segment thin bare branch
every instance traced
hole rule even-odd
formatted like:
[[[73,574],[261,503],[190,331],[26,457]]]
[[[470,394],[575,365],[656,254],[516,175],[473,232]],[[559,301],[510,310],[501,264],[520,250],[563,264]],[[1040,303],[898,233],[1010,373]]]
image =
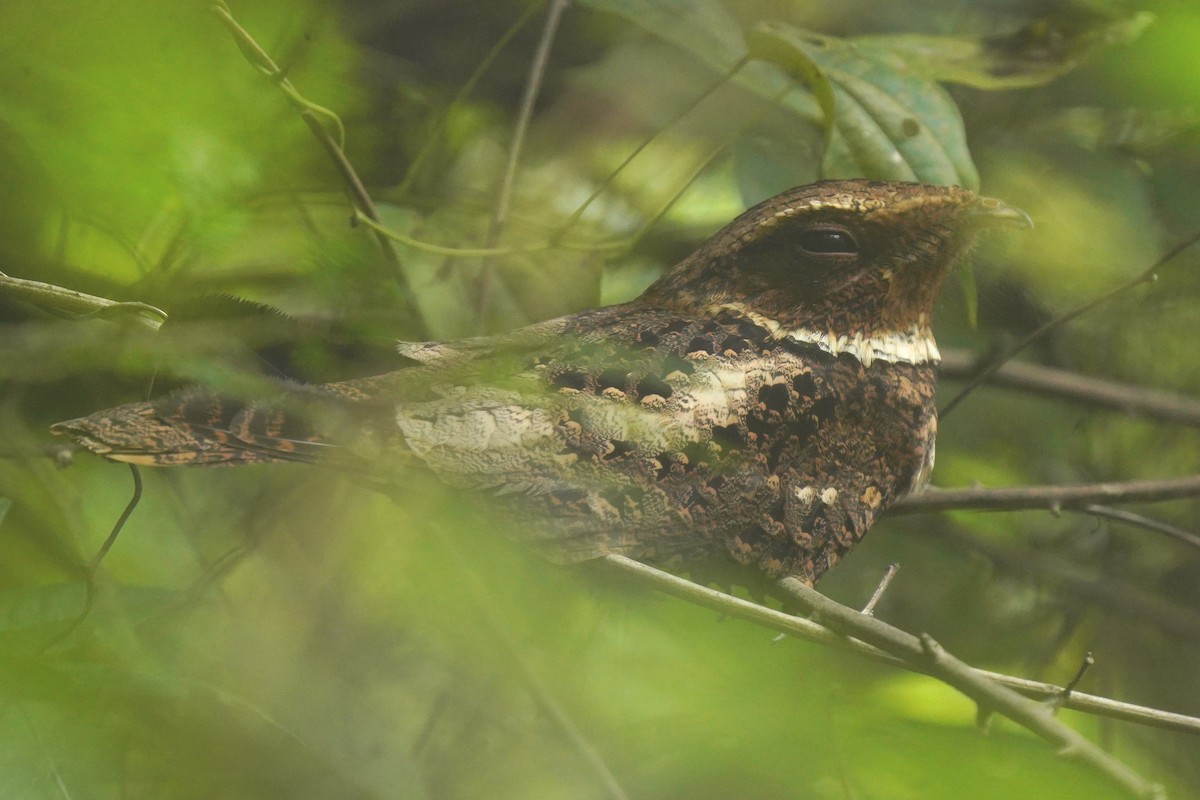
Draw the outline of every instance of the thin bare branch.
[[[709,153],[695,166],[690,174],[676,189],[668,200],[650,215],[630,239],[631,247],[644,237],[682,196],[719,155],[725,151],[768,114],[773,106],[768,106],[748,118],[728,136],[711,149]],[[781,101],[795,86],[788,85],[771,97],[772,104]]]
[[[476,66],[474,70],[439,116],[422,145],[407,167],[404,177],[396,188],[389,193],[389,197],[394,201],[405,198],[427,162],[441,142],[447,125],[456,110],[462,106],[499,55],[523,28],[539,9],[538,3],[530,3],[485,56]]]
[[[551,0],[542,32],[530,69],[515,123],[506,163],[489,228],[484,243],[484,249],[493,247],[498,241],[507,218],[519,163],[529,125],[546,70],[550,53],[562,15],[570,0]],[[484,263],[481,271],[478,310],[481,318],[485,315],[491,303],[494,274],[494,267],[489,260]]]
[[[592,204],[611,187],[623,170],[657,138],[662,133],[675,125],[723,86],[736,76],[748,61],[746,57],[736,64],[662,125],[655,133],[633,148],[580,205],[550,239],[556,243],[561,240],[578,221]]]
[[[1200,399],[1170,392],[1104,380],[1064,370],[1020,362],[1009,361],[986,377],[987,384],[1022,390],[1044,396],[1061,398],[1101,408],[1106,408],[1145,418],[1200,427]],[[976,355],[964,350],[942,351],[939,375],[944,378],[971,379],[980,374],[987,365]]]
[[[1016,355],[1051,331],[1071,321],[1136,286],[1157,280],[1157,271],[1184,251],[1200,240],[1200,233],[1196,233],[1172,247],[1144,271],[1093,299],[1043,324],[1012,346],[999,358],[974,377],[955,397],[940,410],[939,415],[944,418],[976,388],[987,381]]]
[[[742,619],[813,643],[832,646],[869,659],[923,674],[928,672],[916,664],[889,654],[867,643],[841,635],[818,623],[720,592],[623,556],[609,555],[604,558],[607,564],[660,591],[731,617]],[[1200,736],[1200,718],[1141,706],[1083,693],[1072,691],[1064,706],[1073,710]],[[1010,688],[1026,697],[1038,700],[1050,700],[1062,694],[1064,687],[977,669],[978,674]]]
[[[489,237],[494,242],[507,218],[514,183],[528,128],[547,67],[549,55],[563,14],[570,0],[551,0],[542,32],[529,72],[516,120],[500,189],[492,216],[492,228]]]
[[[866,605],[862,610],[861,613],[868,616],[873,616],[875,608],[895,577],[899,569],[899,564],[893,563],[888,566],[883,577]]]
[[[1057,698],[1053,701],[1056,707],[1060,707],[1062,703],[1066,701],[1074,691],[1077,686],[1095,663],[1095,658],[1092,652],[1088,650],[1085,654],[1076,673],[1063,689]]]
[[[980,487],[961,489],[944,489],[930,488],[918,494],[900,498],[889,510],[888,514],[906,514],[953,510],[1027,510],[1044,509],[1057,512],[1063,510],[1083,510],[1086,506],[1097,504],[1163,502],[1200,496],[1200,474],[1181,478],[1048,486],[1021,486],[992,489]]]
[[[901,498],[889,509],[888,514],[907,514],[954,510],[1010,511],[1025,510],[1073,511],[1107,518],[1153,530],[1195,547],[1200,547],[1200,536],[1172,525],[1137,514],[1108,507],[1114,503],[1148,503],[1200,497],[1200,475],[1173,479],[1052,486],[1028,486],[993,489],[978,487],[953,490],[929,489],[918,495]],[[1200,628],[1190,619],[1181,618],[1177,610],[1150,598],[1124,598],[1115,605],[1115,610],[1128,613],[1137,612],[1165,627],[1189,637],[1200,636]],[[1111,604],[1114,597],[1113,586],[1098,590],[1089,579],[1061,570],[1054,575],[1055,579],[1098,603]],[[976,551],[984,551],[993,559],[1013,559],[982,541],[972,540],[969,546]],[[1037,569],[1047,570],[1052,562],[1043,557],[1038,560]]]
[[[1000,571],[1025,576],[1036,576],[1039,582],[1088,605],[1162,631],[1164,635],[1178,637],[1180,641],[1200,642],[1200,617],[1195,608],[1175,603],[1158,592],[1103,575],[1078,563],[1041,550],[1032,551],[1026,548],[1017,548],[988,538],[968,535],[950,525],[915,528],[911,533],[932,538],[960,551],[983,556]]]
[[[1146,516],[1123,510],[1096,504],[1090,504],[1079,509],[1082,513],[1113,520],[1135,527],[1139,527],[1166,535],[1190,546],[1200,549],[1200,536],[1192,532]]]

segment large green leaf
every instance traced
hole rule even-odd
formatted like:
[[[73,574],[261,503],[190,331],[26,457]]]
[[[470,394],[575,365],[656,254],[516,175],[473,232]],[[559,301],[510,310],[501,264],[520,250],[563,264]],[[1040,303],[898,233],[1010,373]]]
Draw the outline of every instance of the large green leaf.
[[[830,37],[778,23],[763,23],[746,37],[752,56],[773,62],[810,86],[823,108],[829,107],[828,96],[832,94],[832,119],[827,119],[828,138],[821,172],[826,177],[870,177],[978,187],[978,174],[968,152],[962,120],[952,98],[934,82],[910,70],[903,59],[877,48],[860,48],[852,41]]]
[[[981,89],[1010,89],[1044,84],[1074,69],[1096,48],[1136,38],[1154,19],[1144,12],[1117,19],[1100,13],[1063,15],[1036,20],[1012,31],[980,36],[949,36],[906,34],[837,39],[777,23],[759,25],[741,43],[739,22],[720,0],[583,0],[587,6],[623,16],[648,31],[688,51],[720,72],[730,70],[747,54],[760,61],[743,66],[737,77],[743,85],[764,96],[776,97],[785,83],[779,72],[765,67],[772,63],[810,90],[811,95],[793,92],[778,102],[799,114],[825,122],[827,137],[820,173],[825,177],[871,177],[977,187],[979,177],[966,145],[962,121],[955,104],[937,82],[958,83]]]
[[[654,34],[685,49],[720,72],[730,70],[747,54],[758,60],[740,69],[737,79],[754,92],[776,98],[789,77],[809,88],[810,94],[791,92],[778,102],[804,117],[824,122],[826,133],[826,149],[820,172],[823,177],[866,177],[976,186],[979,180],[966,146],[961,118],[953,101],[935,82],[911,70],[903,59],[878,46],[858,49],[852,41],[826,37],[782,24],[767,23],[754,29],[742,43],[739,24],[717,0],[670,0],[664,3],[647,0],[584,0],[589,6],[624,16]]]

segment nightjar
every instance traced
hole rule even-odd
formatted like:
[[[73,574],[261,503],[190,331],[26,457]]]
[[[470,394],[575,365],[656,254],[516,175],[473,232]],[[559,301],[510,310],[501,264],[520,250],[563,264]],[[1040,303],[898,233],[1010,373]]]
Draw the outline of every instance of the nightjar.
[[[799,187],[759,204],[738,217],[631,302],[560,317],[499,336],[449,342],[399,343],[406,367],[375,377],[323,385],[280,385],[274,395],[235,399],[196,388],[58,424],[53,428],[108,459],[146,465],[241,464],[269,461],[306,461],[357,472],[382,488],[402,480],[406,470],[425,468],[453,486],[492,495],[492,502],[518,517],[529,543],[557,561],[574,562],[615,552],[651,562],[686,563],[725,554],[771,578],[793,576],[812,584],[853,546],[895,498],[926,483],[934,460],[937,351],[930,320],[941,284],[982,228],[1004,224],[1030,225],[1024,212],[960,188],[844,179]]]

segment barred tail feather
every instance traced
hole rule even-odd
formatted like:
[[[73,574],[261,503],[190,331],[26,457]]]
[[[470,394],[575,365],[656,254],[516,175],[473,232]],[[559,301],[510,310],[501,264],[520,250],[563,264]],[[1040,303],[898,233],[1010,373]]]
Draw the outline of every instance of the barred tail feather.
[[[56,424],[50,429],[53,433],[69,437],[87,449],[110,460],[146,466],[210,465],[235,465],[287,461],[315,461],[332,446],[316,440],[283,435],[285,418],[268,410],[245,406],[211,393],[194,390],[153,401],[131,404],[104,410],[86,417]]]

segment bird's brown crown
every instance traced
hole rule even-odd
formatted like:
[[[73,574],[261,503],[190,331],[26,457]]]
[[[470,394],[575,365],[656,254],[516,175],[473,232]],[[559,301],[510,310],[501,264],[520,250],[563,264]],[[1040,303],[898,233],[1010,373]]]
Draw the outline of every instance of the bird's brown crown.
[[[649,289],[642,299],[693,314],[711,314],[720,310],[734,310],[771,329],[778,336],[812,343],[831,352],[850,352],[868,363],[875,359],[919,363],[938,359],[929,326],[934,304],[944,278],[967,251],[980,227],[997,223],[1028,224],[1028,217],[1014,208],[961,188],[860,180],[824,181],[798,188],[753,207],[725,227]]]

